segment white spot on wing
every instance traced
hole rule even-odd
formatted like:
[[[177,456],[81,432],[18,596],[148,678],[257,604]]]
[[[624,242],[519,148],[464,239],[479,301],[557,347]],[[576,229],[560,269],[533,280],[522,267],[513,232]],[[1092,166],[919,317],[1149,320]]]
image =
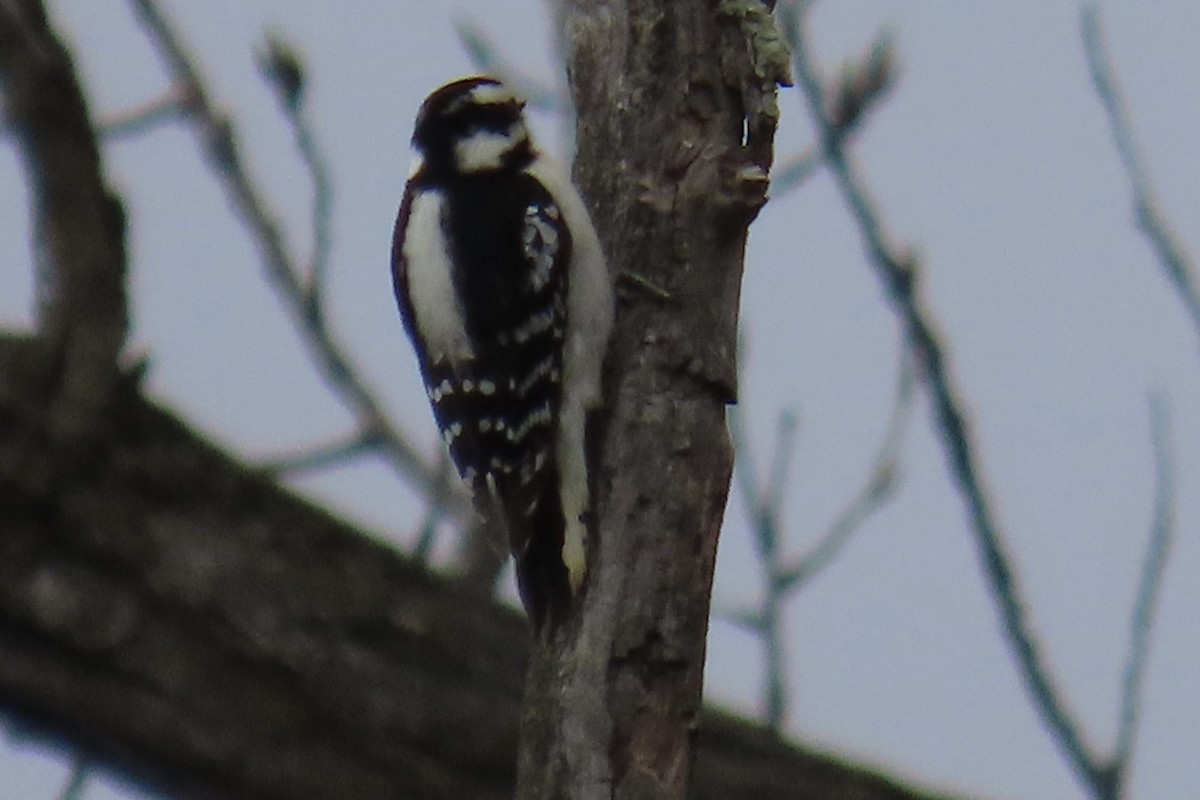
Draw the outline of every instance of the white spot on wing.
[[[530,205],[526,208],[524,219],[525,226],[522,233],[522,240],[524,255],[533,266],[529,279],[529,288],[534,292],[538,292],[549,283],[559,248],[559,231],[550,221],[557,220],[559,213],[554,204],[548,206]]]

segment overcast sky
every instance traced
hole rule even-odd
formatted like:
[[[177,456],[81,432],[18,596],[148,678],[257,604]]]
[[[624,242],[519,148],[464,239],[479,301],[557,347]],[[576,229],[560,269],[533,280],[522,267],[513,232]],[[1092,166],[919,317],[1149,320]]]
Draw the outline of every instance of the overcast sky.
[[[1112,745],[1129,616],[1154,497],[1148,395],[1159,392],[1169,406],[1176,473],[1177,532],[1152,650],[1130,798],[1195,797],[1200,766],[1200,341],[1132,220],[1129,190],[1088,77],[1075,4],[1018,0],[1003,3],[889,2],[819,3],[813,27],[820,58],[831,70],[890,26],[897,49],[900,81],[855,148],[894,239],[912,246],[981,448],[984,474],[1017,564],[1029,611],[1069,702],[1098,748]],[[788,605],[789,670],[794,697],[787,728],[802,740],[938,788],[996,800],[1085,797],[1028,702],[999,629],[973,543],[921,399],[903,452],[901,493],[858,533],[842,557]],[[252,57],[269,26],[301,48],[310,72],[308,104],[336,179],[335,244],[329,298],[333,322],[398,421],[433,453],[434,430],[393,305],[386,262],[393,218],[406,173],[412,116],[427,91],[473,69],[455,37],[448,8],[490,33],[497,48],[528,73],[554,76],[548,31],[540,3],[218,0],[166,3],[202,63],[216,101],[232,114],[250,160],[298,253],[308,252],[310,187]],[[254,461],[349,432],[351,421],[316,378],[260,272],[253,250],[203,166],[189,131],[168,127],[106,147],[107,168],[131,215],[132,352],[151,357],[150,390],[225,446]],[[798,554],[828,525],[862,480],[885,423],[896,369],[897,327],[831,181],[824,174],[768,205],[752,231],[744,295],[743,407],[760,471],[770,453],[778,412],[799,413],[799,443],[786,500],[786,548]],[[1200,5],[1165,1],[1104,5],[1113,54],[1164,211],[1190,249],[1200,248],[1200,47]],[[97,116],[109,116],[162,94],[164,75],[124,1],[62,0],[51,7],[74,46]],[[299,481],[298,486],[387,538],[412,542],[414,499],[386,470],[370,463]],[[25,189],[8,142],[0,161],[0,328],[29,323],[32,292]],[[709,643],[709,698],[748,714],[759,713],[762,667],[756,640],[717,620]],[[755,601],[760,584],[740,498],[734,493],[721,545],[715,603],[724,609]],[[0,798],[52,798],[65,776],[60,761],[19,743],[0,747]],[[782,95],[781,157],[811,143],[799,93]],[[535,124],[551,150],[563,140],[555,119]],[[88,800],[130,796],[115,784],[96,782]]]

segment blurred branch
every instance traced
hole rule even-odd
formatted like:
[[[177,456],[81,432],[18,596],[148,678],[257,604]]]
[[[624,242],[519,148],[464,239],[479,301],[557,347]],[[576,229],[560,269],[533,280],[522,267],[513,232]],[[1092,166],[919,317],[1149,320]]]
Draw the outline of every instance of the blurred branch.
[[[1135,738],[1142,693],[1144,672],[1149,643],[1175,525],[1174,467],[1170,444],[1170,427],[1169,410],[1162,397],[1152,396],[1150,402],[1151,437],[1155,463],[1156,485],[1154,516],[1143,564],[1136,600],[1131,617],[1129,653],[1122,684],[1120,714],[1115,751],[1109,768],[1118,790],[1128,772]]]
[[[990,589],[999,609],[1006,636],[1032,700],[1060,747],[1085,784],[1097,791],[1105,783],[1100,761],[1086,744],[1080,726],[1067,706],[1063,692],[1056,684],[1028,620],[1013,566],[983,483],[975,445],[968,428],[963,403],[954,388],[944,346],[917,291],[917,264],[912,256],[889,241],[878,214],[835,126],[823,81],[811,54],[804,13],[794,2],[779,6],[786,36],[793,49],[795,74],[807,100],[810,116],[820,131],[826,158],[839,189],[859,227],[871,263],[902,322],[932,398],[939,434],[952,474],[971,516],[971,524]]]
[[[911,416],[914,396],[914,376],[910,358],[902,353],[888,424],[882,441],[873,460],[867,479],[857,494],[835,519],[826,533],[813,548],[794,565],[782,568],[776,577],[782,592],[795,591],[833,561],[849,538],[867,519],[893,496],[897,488],[898,458]]]
[[[896,461],[911,414],[914,381],[909,360],[902,353],[894,398],[885,435],[875,456],[864,486],[834,521],[816,545],[794,565],[788,567],[780,553],[780,520],[784,495],[795,447],[797,424],[795,415],[787,411],[779,415],[772,464],[764,487],[757,481],[741,416],[736,406],[730,410],[729,423],[736,452],[735,473],[754,532],[757,553],[765,575],[764,598],[757,609],[721,610],[721,617],[761,636],[765,653],[766,670],[765,691],[766,726],[779,732],[787,714],[788,700],[782,610],[788,596],[833,561],[851,535],[895,493],[897,470]]]
[[[786,660],[781,617],[784,598],[775,580],[779,561],[778,545],[783,489],[786,484],[795,447],[797,425],[795,414],[785,411],[779,415],[771,470],[768,474],[766,488],[760,487],[756,478],[740,411],[735,405],[728,413],[731,438],[738,456],[734,461],[735,476],[740,486],[752,526],[759,563],[765,574],[765,592],[758,608],[726,615],[733,621],[756,632],[761,638],[766,665],[764,687],[765,724],[777,733],[781,730],[787,712],[788,690],[786,679]]]
[[[864,56],[843,66],[840,82],[830,106],[829,114],[835,135],[844,141],[861,128],[868,112],[874,110],[886,97],[895,84],[895,70],[891,33],[884,31],[872,44]],[[791,191],[810,178],[824,162],[824,148],[812,147],[784,160],[772,173],[772,193],[777,197]]]
[[[277,34],[267,33],[267,50],[259,55],[260,67],[264,75],[275,89],[283,112],[293,129],[298,150],[313,182],[313,202],[312,215],[313,247],[306,283],[308,315],[323,319],[323,293],[331,248],[331,226],[333,210],[333,188],[328,163],[321,153],[310,123],[304,109],[305,69],[300,55]]]
[[[544,82],[515,67],[501,55],[486,33],[478,26],[468,20],[460,18],[454,22],[455,30],[469,58],[481,72],[495,76],[511,86],[526,100],[529,108],[555,114],[570,111],[570,104],[561,86]]]
[[[259,463],[257,468],[274,478],[288,477],[299,473],[310,472],[328,468],[379,449],[380,441],[374,432],[360,430],[351,435],[340,439],[331,443]]]
[[[1096,91],[1107,115],[1116,149],[1132,186],[1135,213],[1138,226],[1150,242],[1163,269],[1187,310],[1198,337],[1200,337],[1200,286],[1194,261],[1171,229],[1154,195],[1149,175],[1137,146],[1129,113],[1120,92],[1111,59],[1107,50],[1100,11],[1094,3],[1086,3],[1081,10],[1081,28],[1086,57]]]
[[[822,164],[822,155],[819,148],[811,148],[802,152],[784,159],[781,164],[776,166],[771,177],[771,189],[773,197],[777,198],[795,189],[813,176]]]
[[[41,383],[25,369],[36,341],[0,335],[0,694],[2,735],[88,756],[94,774],[103,770],[147,796],[233,800],[429,800],[511,800],[529,638],[521,614],[481,596],[477,587],[432,574],[378,541],[256,473],[144,397],[132,380],[120,384],[113,458],[96,469],[90,480],[44,481],[54,467],[33,471],[15,454],[45,430],[48,408],[36,402]],[[845,798],[864,800],[950,800],[903,786],[873,770],[787,744],[760,727],[708,710],[693,719],[699,731],[691,800]],[[2,775],[0,796],[12,798],[13,775]]]
[[[81,755],[77,755],[73,758],[67,782],[58,796],[58,800],[81,800],[91,775],[90,762]]]
[[[99,134],[106,139],[116,139],[140,135],[157,126],[175,121],[185,113],[180,97],[177,93],[169,91],[160,97],[145,104],[123,111],[99,123]]]
[[[397,473],[430,497],[458,498],[442,489],[447,479],[434,463],[420,455],[404,434],[389,422],[378,400],[314,303],[318,274],[303,279],[296,260],[287,250],[277,220],[243,163],[231,121],[216,109],[193,61],[155,0],[130,0],[173,79],[186,96],[185,117],[199,137],[204,152],[239,217],[257,243],[265,270],[326,382],[354,414],[362,431],[368,431],[379,442],[381,452]],[[316,224],[315,266],[324,258],[328,240],[320,231],[327,221]],[[457,500],[448,505],[446,511],[463,520],[469,511],[466,503]],[[319,195],[324,170],[313,149],[308,152],[318,166],[313,172]],[[314,215],[328,215],[327,201],[315,203]],[[298,89],[294,105],[299,105]]]

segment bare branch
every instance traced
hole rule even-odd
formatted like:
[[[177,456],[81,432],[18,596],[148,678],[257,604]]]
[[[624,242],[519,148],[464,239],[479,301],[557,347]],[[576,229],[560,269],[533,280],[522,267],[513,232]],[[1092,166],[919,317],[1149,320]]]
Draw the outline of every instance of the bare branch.
[[[148,132],[155,127],[175,121],[185,113],[179,94],[172,92],[168,92],[160,97],[144,104],[124,111],[100,122],[99,134],[106,139],[112,140],[140,135]]]
[[[121,394],[115,458],[89,482],[58,481],[47,487],[12,454],[45,427],[47,408],[34,402],[39,384],[24,370],[32,344],[17,337],[0,337],[0,713],[3,734],[86,754],[94,768],[165,797],[234,800],[424,800],[512,798],[522,684],[528,646],[521,616],[465,586],[438,576],[250,470],[125,383]],[[784,800],[798,795],[866,800],[936,800],[930,793],[903,787],[871,770],[784,743],[761,728],[712,711],[688,720],[689,740],[696,742],[694,800]]]
[[[352,434],[332,442],[288,455],[282,456],[259,463],[258,468],[263,472],[275,478],[287,477],[329,468],[346,461],[360,457],[379,448],[379,440],[370,431],[357,431]]]
[[[301,335],[319,371],[344,404],[355,414],[362,429],[378,437],[383,454],[398,474],[431,497],[451,497],[441,487],[447,477],[430,461],[417,452],[407,437],[388,420],[378,399],[320,312],[316,311],[311,290],[312,280],[303,279],[296,260],[287,250],[275,216],[245,168],[231,122],[217,111],[189,53],[154,0],[130,0],[165,63],[174,82],[185,90],[187,118],[199,137],[203,150],[241,221],[246,225],[257,245],[267,275]],[[462,520],[470,512],[465,502],[455,502],[445,509]],[[315,258],[321,257],[322,246],[319,234]],[[319,201],[315,213],[325,214]]]
[[[71,769],[67,781],[59,795],[57,800],[82,800],[84,791],[91,776],[91,764],[84,756],[77,754],[72,760]]]
[[[775,450],[765,486],[760,487],[753,473],[753,461],[748,451],[748,442],[741,423],[741,414],[731,410],[729,417],[730,431],[735,451],[741,454],[735,461],[735,471],[753,528],[758,559],[765,576],[766,585],[762,602],[757,610],[739,612],[728,619],[759,633],[764,651],[765,673],[763,704],[765,711],[765,724],[774,731],[781,731],[788,705],[788,683],[786,677],[786,652],[782,620],[784,596],[778,585],[780,524],[783,494],[795,449],[797,422],[794,414],[785,411],[778,416]]]
[[[1163,398],[1153,395],[1150,401],[1151,435],[1155,463],[1156,485],[1154,514],[1135,603],[1131,617],[1129,654],[1123,677],[1117,741],[1110,768],[1119,787],[1127,773],[1135,739],[1141,701],[1145,663],[1171,543],[1174,537],[1175,515],[1174,469],[1171,448],[1169,410]]]
[[[281,109],[293,129],[298,150],[313,182],[313,203],[311,220],[313,235],[313,246],[306,278],[306,294],[309,315],[323,320],[323,291],[328,268],[332,241],[331,230],[333,211],[333,183],[327,161],[322,154],[304,107],[305,69],[300,55],[277,34],[267,33],[267,50],[258,57],[264,75],[275,88]]]
[[[893,496],[897,487],[897,461],[911,415],[914,396],[914,377],[910,359],[902,353],[894,397],[885,434],[876,454],[864,485],[851,501],[835,519],[819,542],[793,566],[781,568],[775,578],[781,592],[795,591],[833,561],[849,538],[867,519]]]
[[[1085,3],[1081,9],[1081,32],[1088,64],[1097,94],[1105,110],[1119,157],[1131,183],[1137,224],[1152,246],[1164,271],[1184,305],[1200,338],[1200,285],[1194,260],[1172,230],[1153,192],[1149,175],[1137,146],[1130,117],[1118,85],[1111,59],[1106,46],[1100,10],[1094,3]]]
[[[775,197],[781,196],[793,190],[802,184],[815,174],[822,164],[822,154],[818,148],[812,148],[785,159],[773,171],[771,178],[772,191]]]
[[[954,386],[943,344],[917,292],[917,266],[912,257],[889,241],[879,217],[829,115],[825,89],[810,49],[803,11],[796,3],[780,4],[786,34],[793,49],[795,70],[812,118],[821,133],[826,158],[839,189],[857,223],[871,263],[906,330],[906,336],[918,360],[935,409],[938,428],[951,473],[966,504],[982,563],[1009,642],[1032,701],[1073,767],[1088,786],[1096,787],[1104,783],[1098,759],[1085,742],[1081,729],[1054,678],[1028,620],[1016,574],[986,492],[962,402]]]
[[[569,111],[571,107],[563,87],[534,77],[517,68],[500,54],[486,32],[468,19],[460,18],[454,22],[455,30],[470,59],[481,72],[496,76],[514,88],[527,102],[530,108],[551,113],[563,113]]]
[[[72,450],[85,459],[96,451],[110,431],[107,423],[118,379],[118,362],[129,324],[124,282],[126,265],[124,209],[119,197],[108,188],[100,158],[95,129],[68,52],[51,31],[42,3],[29,0],[0,4],[0,89],[4,90],[7,120],[31,186],[37,271],[37,323],[40,340],[50,357],[43,401],[54,409],[47,431],[50,446]]]
[[[792,567],[785,564],[780,553],[782,499],[795,447],[796,416],[788,412],[780,414],[773,463],[763,487],[756,478],[740,413],[733,408],[729,415],[730,432],[737,454],[735,473],[755,535],[755,543],[765,579],[764,598],[757,609],[717,609],[718,616],[761,636],[766,664],[764,688],[765,723],[773,730],[781,730],[788,707],[782,612],[787,597],[833,561],[853,532],[859,529],[868,517],[891,498],[896,488],[897,458],[911,414],[914,378],[909,359],[901,354],[897,385],[887,428],[862,489],[838,516],[818,543]]]

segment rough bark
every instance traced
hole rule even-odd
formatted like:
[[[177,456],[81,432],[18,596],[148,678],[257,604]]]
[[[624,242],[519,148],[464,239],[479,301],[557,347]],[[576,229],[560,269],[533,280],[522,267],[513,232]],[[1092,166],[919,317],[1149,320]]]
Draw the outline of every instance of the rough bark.
[[[527,683],[517,797],[522,798],[684,798],[693,772],[693,742],[698,726],[712,575],[733,458],[724,414],[736,391],[736,332],[742,265],[748,225],[763,202],[774,125],[752,106],[774,91],[774,76],[755,75],[753,51],[735,4],[696,0],[667,3],[584,0],[567,4],[562,20],[578,120],[577,179],[592,207],[618,289],[617,317],[606,369],[606,406],[595,491],[598,540],[591,548],[589,578],[575,617],[553,636],[536,644]]]
[[[122,373],[117,362],[125,328],[123,219],[118,200],[106,189],[92,125],[67,52],[55,38],[38,2],[0,2],[0,68],[9,120],[30,175],[39,263],[46,283],[36,336],[0,335],[0,706],[9,729],[55,741],[174,798],[501,798],[512,791],[522,682],[527,663],[526,627],[515,613],[428,573],[220,452],[142,395],[136,369]],[[715,715],[705,718],[694,797],[916,798],[922,796],[855,768],[790,747],[750,725]],[[640,717],[630,734],[650,743],[662,732],[669,749],[650,751],[680,765],[695,724],[701,648],[675,654],[675,629],[702,635],[703,618],[694,607],[675,611],[667,628],[646,607],[622,646],[614,687],[627,699],[680,670],[689,694]],[[706,364],[712,349],[691,353],[681,330],[641,328],[645,348],[668,399],[678,377],[704,389],[680,403],[711,432],[700,441],[667,438],[666,457],[705,462],[717,482],[729,467],[720,416],[733,375]],[[723,488],[689,477],[703,498],[703,525],[682,539],[699,565],[677,567],[705,593]],[[695,291],[736,292],[736,283],[675,287],[677,303]],[[657,518],[671,532],[694,524],[693,511],[669,505],[684,521]],[[610,475],[606,496],[618,497],[629,478]],[[643,412],[653,418],[680,410],[666,404]],[[727,240],[721,256],[728,263],[740,244]],[[636,424],[618,415],[615,427]]]

